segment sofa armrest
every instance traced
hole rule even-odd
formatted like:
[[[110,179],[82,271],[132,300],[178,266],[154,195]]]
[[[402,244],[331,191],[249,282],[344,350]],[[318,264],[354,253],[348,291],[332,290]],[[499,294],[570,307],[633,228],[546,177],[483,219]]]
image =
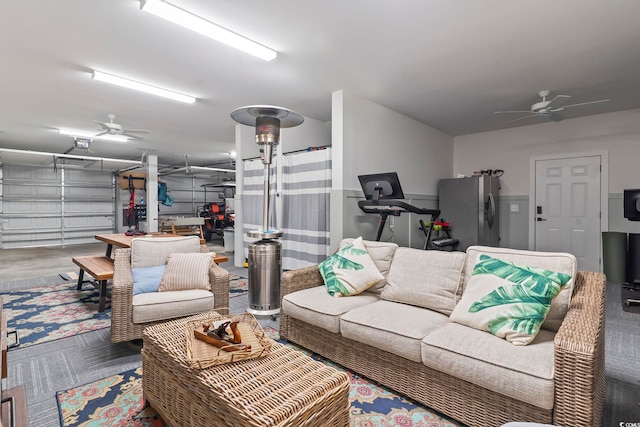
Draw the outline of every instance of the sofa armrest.
[[[116,249],[114,259],[114,271],[112,287],[112,311],[115,305],[119,308],[123,306],[126,307],[131,307],[131,305],[133,294],[133,281],[131,269],[131,249]]]
[[[283,272],[281,276],[280,309],[280,337],[285,340],[289,340],[289,324],[290,326],[289,316],[283,311],[283,298],[287,295],[294,292],[319,286],[324,284],[322,277],[319,272],[317,265],[312,265],[304,268]]]
[[[604,274],[597,272],[581,272],[576,277],[574,293],[572,297],[569,310],[554,340],[554,349],[555,387],[554,424],[568,427],[575,426],[592,426],[601,425],[605,395],[605,368],[604,363],[605,339],[604,334],[606,278]]]
[[[317,265],[310,266],[285,272],[282,273],[281,280],[281,297],[297,291],[323,285],[324,283],[322,277],[319,272]]]
[[[111,297],[111,312],[112,336],[119,333],[120,325],[132,323],[133,280],[131,270],[131,249],[116,249],[114,253],[114,273],[112,282]]]
[[[229,299],[230,275],[227,270],[217,264],[213,263],[209,271],[209,276],[211,287],[211,291],[214,295],[214,310],[224,315],[229,314]]]

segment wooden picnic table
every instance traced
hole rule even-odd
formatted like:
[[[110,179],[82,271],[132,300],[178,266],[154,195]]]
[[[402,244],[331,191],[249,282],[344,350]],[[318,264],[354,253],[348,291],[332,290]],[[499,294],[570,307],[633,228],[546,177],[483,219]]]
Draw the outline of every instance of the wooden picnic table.
[[[123,233],[116,233],[114,234],[105,234],[95,235],[96,239],[107,243],[106,257],[111,257],[111,254],[113,246],[121,248],[131,248],[131,239],[138,237],[185,237],[179,234],[161,233],[155,233],[137,236],[128,236]],[[213,261],[218,264],[228,261],[228,257],[216,254]],[[200,240],[200,244],[206,244],[205,240],[201,238]]]

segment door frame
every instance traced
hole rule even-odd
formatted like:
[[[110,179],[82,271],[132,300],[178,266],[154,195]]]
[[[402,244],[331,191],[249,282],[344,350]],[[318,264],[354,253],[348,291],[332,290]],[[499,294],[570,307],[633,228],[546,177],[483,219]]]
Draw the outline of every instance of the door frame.
[[[608,231],[608,210],[609,188],[608,184],[609,170],[609,150],[592,151],[567,153],[533,156],[530,157],[529,189],[529,240],[528,244],[529,250],[535,250],[535,208],[536,186],[536,161],[567,159],[570,158],[599,156],[601,165],[600,186],[600,232]],[[600,259],[602,259],[602,244],[600,244]],[[599,266],[602,268],[602,261]],[[601,242],[601,238],[597,239]]]

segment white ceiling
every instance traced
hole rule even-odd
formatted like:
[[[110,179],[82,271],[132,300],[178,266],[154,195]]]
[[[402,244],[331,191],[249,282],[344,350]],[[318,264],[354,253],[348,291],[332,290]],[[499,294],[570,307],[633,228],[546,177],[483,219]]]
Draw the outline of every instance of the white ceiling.
[[[94,120],[107,121],[107,113],[114,113],[123,128],[145,128],[152,132],[146,140],[123,143],[93,141],[90,155],[138,160],[145,150],[159,154],[161,164],[184,164],[185,153],[193,165],[215,165],[229,160],[225,153],[234,149],[234,125],[229,113],[237,107],[253,104],[280,105],[319,121],[331,121],[331,93],[340,90],[365,98],[454,136],[499,129],[516,116],[493,115],[494,110],[526,110],[539,99],[537,93],[544,89],[572,96],[570,104],[610,97],[611,102],[570,109],[562,113],[569,118],[640,107],[640,0],[548,0],[526,1],[500,0],[401,0],[393,1],[359,0],[290,1],[238,0],[169,0],[177,5],[279,51],[277,60],[267,63],[141,11],[138,0],[4,0],[0,4],[0,148],[27,149],[63,153],[73,147],[73,138],[56,134],[59,127],[99,131]],[[198,97],[191,106],[91,80],[91,69],[119,74]],[[531,125],[542,119],[526,119],[509,126]],[[87,151],[73,148],[70,154],[85,155]]]

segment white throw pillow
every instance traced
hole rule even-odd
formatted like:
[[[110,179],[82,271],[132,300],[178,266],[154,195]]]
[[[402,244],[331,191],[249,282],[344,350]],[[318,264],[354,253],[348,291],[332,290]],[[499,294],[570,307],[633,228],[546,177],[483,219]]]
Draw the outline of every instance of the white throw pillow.
[[[360,293],[384,279],[384,277],[378,269],[368,253],[363,243],[362,236],[355,240],[318,265],[319,270],[329,294],[336,297],[355,295]]]
[[[568,253],[532,251],[499,247],[471,246],[467,250],[467,261],[465,271],[465,284],[469,281],[475,265],[480,255],[484,254],[520,265],[523,265],[550,270],[555,272],[569,274],[572,278],[567,285],[563,286],[561,291],[553,301],[542,328],[557,332],[564,319],[569,308],[575,280],[577,273],[577,260],[575,256]]]
[[[363,240],[364,246],[380,272],[385,278],[388,276],[389,271],[394,255],[394,254],[399,247],[397,244],[390,242],[373,241]],[[366,292],[373,292],[379,295],[387,283],[387,280],[383,280],[368,288]],[[350,238],[345,238],[340,243],[339,249],[343,248],[354,241],[356,239]]]
[[[481,254],[461,299],[450,316],[451,321],[469,326],[479,330],[487,331],[516,345],[527,345],[535,338],[550,309],[552,300],[571,279],[570,275],[537,268],[516,265],[511,262]]]

